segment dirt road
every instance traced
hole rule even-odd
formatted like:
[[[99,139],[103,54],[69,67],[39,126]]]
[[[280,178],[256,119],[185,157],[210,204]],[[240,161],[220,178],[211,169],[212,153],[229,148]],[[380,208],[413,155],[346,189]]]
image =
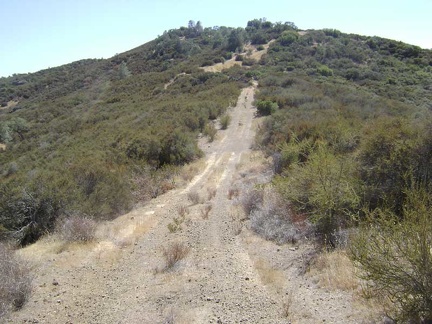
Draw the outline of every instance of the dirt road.
[[[243,227],[233,213],[235,207],[228,194],[233,181],[246,181],[247,177],[242,172],[242,164],[253,163],[253,154],[250,150],[253,137],[252,125],[255,111],[252,106],[254,87],[243,89],[236,106],[229,111],[233,121],[227,130],[219,131],[217,139],[211,144],[202,139],[201,145],[206,154],[206,167],[184,188],[176,189],[153,200],[146,205],[101,226],[98,232],[99,241],[94,243],[69,245],[48,238],[22,250],[21,255],[32,263],[35,273],[35,289],[32,297],[22,310],[11,315],[9,322],[18,323],[285,323],[294,322],[313,323],[324,320],[335,323],[361,322],[362,309],[356,309],[350,293],[333,293],[316,288],[316,284],[309,279],[298,275],[298,268],[302,266],[303,248],[293,249],[289,246],[281,247],[261,239]],[[167,271],[162,251],[175,242],[184,244],[190,248],[187,256]],[[183,207],[188,207],[183,219],[179,214]],[[193,204],[190,197],[194,194],[199,202]],[[174,225],[175,232],[168,229]]]
[[[173,191],[159,197],[146,206],[120,218],[107,226],[106,240],[84,246],[70,246],[64,251],[55,242],[45,241],[27,249],[21,253],[35,264],[37,286],[31,300],[23,310],[14,314],[12,321],[25,321],[45,323],[159,323],[171,321],[189,323],[237,323],[241,322],[266,323],[276,323],[283,322],[279,305],[262,284],[247,251],[241,243],[233,226],[229,208],[232,202],[228,198],[228,191],[242,154],[249,150],[253,136],[251,129],[254,113],[252,106],[254,88],[250,87],[243,90],[236,107],[230,110],[232,121],[229,129],[219,132],[216,142],[202,144],[207,157],[207,166],[186,188]],[[163,272],[164,262],[161,249],[168,247],[171,242],[184,242],[190,249],[189,254],[172,269]],[[179,206],[188,206],[188,213],[178,232],[170,233],[168,226],[178,214]],[[199,194],[200,203],[193,206],[188,197],[191,192]],[[212,206],[207,219],[201,216],[206,205]]]

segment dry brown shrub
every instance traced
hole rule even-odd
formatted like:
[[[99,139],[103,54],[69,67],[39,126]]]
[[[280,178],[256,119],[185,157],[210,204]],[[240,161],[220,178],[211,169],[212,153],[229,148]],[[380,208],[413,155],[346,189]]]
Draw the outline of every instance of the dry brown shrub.
[[[167,271],[173,268],[177,263],[178,262],[186,257],[189,252],[190,248],[185,244],[180,242],[176,242],[163,249],[163,254],[165,261],[165,265],[164,270]]]
[[[93,220],[87,217],[79,216],[74,216],[67,218],[63,218],[57,223],[56,227],[56,231],[62,239],[68,242],[87,242],[95,240],[95,238],[97,223]]]
[[[215,197],[217,192],[216,188],[212,188],[214,187],[210,188],[207,188],[208,198],[208,200],[210,200]]]
[[[180,205],[182,206],[178,206],[177,210],[179,215],[183,218],[187,215],[189,214],[189,210],[186,206]]]
[[[237,198],[239,196],[240,192],[239,188],[230,188],[228,192],[228,199],[231,200],[234,198]]]
[[[211,211],[212,207],[212,205],[205,205],[207,206],[203,206],[205,207],[201,209],[201,215],[203,219],[208,219],[210,211]]]
[[[192,191],[194,192],[189,192],[188,194],[188,198],[192,203],[194,205],[201,203],[201,198],[198,192]]]
[[[29,267],[25,262],[16,257],[13,250],[8,246],[6,244],[0,243],[0,319],[5,316],[8,312],[19,309],[24,305],[31,295],[32,289],[32,278]]]
[[[290,209],[286,203],[274,189],[273,187],[269,186],[262,189],[260,197],[254,193],[248,197],[248,199],[243,200],[243,207],[245,211],[250,209],[249,217],[250,221],[250,228],[255,232],[267,240],[271,240],[279,244],[291,243],[294,244],[307,233],[301,231],[296,225],[292,223]]]
[[[257,210],[262,203],[263,201],[263,190],[261,190],[253,188],[242,193],[242,195],[240,198],[240,202],[244,210],[245,214],[249,216],[253,210]]]

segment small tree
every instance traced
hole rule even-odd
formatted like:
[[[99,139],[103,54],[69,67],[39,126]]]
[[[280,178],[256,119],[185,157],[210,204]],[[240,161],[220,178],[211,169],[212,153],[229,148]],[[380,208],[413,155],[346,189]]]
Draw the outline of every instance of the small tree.
[[[369,213],[368,221],[361,228],[351,244],[350,253],[352,259],[361,270],[360,275],[367,283],[366,289],[370,290],[376,295],[389,299],[393,304],[393,309],[387,310],[390,316],[402,322],[430,322],[432,318],[432,215],[431,211],[432,203],[432,195],[424,190],[415,189],[407,193],[407,202],[404,207],[402,219],[391,212],[380,210]]]
[[[234,52],[239,49],[241,51],[242,47],[243,49],[244,42],[243,35],[241,29],[235,29],[231,31],[231,32],[228,39],[228,45],[227,49],[230,51]]]

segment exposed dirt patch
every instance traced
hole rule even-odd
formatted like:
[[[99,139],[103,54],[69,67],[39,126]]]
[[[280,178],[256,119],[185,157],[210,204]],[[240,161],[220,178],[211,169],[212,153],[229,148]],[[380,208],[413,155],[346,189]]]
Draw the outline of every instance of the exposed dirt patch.
[[[7,147],[6,144],[0,143],[0,151],[5,151]]]
[[[47,238],[20,251],[21,255],[33,264],[36,285],[31,299],[22,310],[11,315],[9,322],[14,323],[242,323],[317,323],[360,323],[369,321],[368,312],[355,298],[352,291],[332,290],[320,286],[313,275],[304,275],[307,259],[313,248],[306,243],[297,247],[290,245],[279,246],[257,236],[247,228],[247,220],[236,202],[235,195],[230,193],[233,183],[259,183],[269,179],[269,168],[261,154],[250,150],[254,134],[253,130],[255,110],[252,106],[255,86],[243,90],[235,107],[228,109],[233,121],[227,130],[220,130],[215,142],[200,141],[201,148],[206,154],[206,165],[199,168],[201,172],[191,180],[187,186],[168,192],[145,205],[113,221],[100,224],[97,233],[98,241],[85,244],[65,244],[54,238]],[[165,254],[176,244],[187,249],[186,253],[168,268]]]
[[[178,78],[182,76],[187,75],[184,71],[183,73],[181,73],[177,75],[167,83],[164,85],[164,89],[166,89],[175,82]]]
[[[256,49],[259,47],[256,45],[252,45],[250,44],[246,46],[246,53],[250,50],[252,51],[251,55],[249,55],[247,56],[257,61],[259,61],[264,54],[266,54],[271,43],[272,43],[276,40],[271,40],[269,43],[262,45],[264,48],[264,50],[260,50]]]
[[[228,69],[234,66],[234,65],[238,65],[242,66],[242,62],[240,61],[235,61],[235,56],[232,56],[234,57],[230,59],[225,61],[224,63],[218,63],[211,66],[200,67],[206,72],[220,72],[226,69]]]
[[[2,109],[9,109],[15,107],[19,102],[14,100],[10,100],[12,101],[9,101],[5,107],[0,107],[0,111]]]
[[[275,40],[271,40],[268,44],[263,44],[264,50],[257,51],[257,46],[249,44],[244,47],[245,52],[238,54],[243,55],[253,59],[259,61],[264,54],[266,54],[268,49],[270,45]],[[205,72],[220,72],[226,69],[233,67],[234,65],[238,65],[242,66],[242,62],[235,60],[237,55],[233,55],[232,59],[227,60],[223,63],[218,63],[211,66],[201,67]]]

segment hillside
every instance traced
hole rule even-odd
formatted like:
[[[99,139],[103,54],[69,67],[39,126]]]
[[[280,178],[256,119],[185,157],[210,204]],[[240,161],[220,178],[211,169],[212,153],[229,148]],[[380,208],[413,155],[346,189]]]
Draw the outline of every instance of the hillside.
[[[367,305],[360,300],[351,301],[352,291],[337,291],[333,294],[314,282],[319,276],[301,275],[313,249],[309,244],[280,246],[260,238],[243,226],[247,221],[235,193],[229,194],[235,188],[246,189],[269,180],[271,172],[259,153],[250,150],[254,132],[253,86],[243,90],[235,107],[229,109],[233,124],[226,130],[221,130],[218,138],[213,142],[201,141],[200,146],[206,154],[205,166],[196,166],[199,172],[187,186],[172,190],[152,200],[147,204],[110,222],[101,223],[96,230],[94,241],[77,243],[65,241],[58,236],[46,237],[18,253],[33,266],[33,272],[36,276],[31,299],[21,311],[13,313],[9,319],[13,323],[37,322],[44,323],[70,322],[89,323],[235,323],[240,321],[258,323],[285,323],[291,320],[305,323],[325,320],[334,323],[350,320],[357,322],[376,316],[373,311],[365,311]],[[327,311],[334,305],[333,312]]]
[[[82,219],[99,222],[99,228],[125,213],[138,222],[132,232],[133,244],[126,244],[125,249],[138,258],[134,245],[140,247],[149,259],[157,247],[181,240],[192,251],[178,272],[196,283],[189,288],[180,284],[172,295],[177,299],[188,289],[192,298],[223,300],[231,290],[236,293],[220,305],[204,306],[202,302],[188,308],[186,298],[178,308],[182,319],[195,309],[195,322],[200,322],[215,314],[215,321],[234,322],[241,316],[250,320],[269,316],[276,322],[283,322],[279,312],[298,297],[282,297],[292,294],[294,285],[305,285],[304,278],[293,268],[318,269],[320,257],[313,253],[321,248],[347,250],[368,278],[368,263],[360,247],[370,248],[351,235],[355,230],[374,223],[378,212],[390,216],[415,231],[402,234],[396,229],[388,235],[403,235],[409,243],[416,233],[409,215],[430,203],[431,166],[432,51],[382,38],[348,34],[335,30],[300,30],[292,23],[275,23],[256,19],[248,22],[246,28],[215,27],[207,28],[191,21],[187,27],[167,31],[153,41],[107,60],[84,60],[36,73],[0,78],[0,236],[25,247],[47,234],[59,232],[69,220]],[[343,321],[352,316],[351,321],[367,320],[354,311],[340,311],[331,319],[324,309],[311,314],[293,306],[291,316],[299,321],[318,320]],[[86,247],[88,264],[79,262],[78,267],[98,267],[92,257],[105,258],[106,244],[116,244],[117,238],[98,233],[96,246]],[[299,250],[287,258],[292,264],[268,265],[279,262],[277,258],[262,261],[266,252],[253,244],[255,240],[284,254]],[[225,288],[213,289],[206,284],[209,275],[210,270],[216,285],[223,277],[248,278],[251,282],[241,286],[227,279]],[[152,315],[157,322],[168,311],[165,296],[153,297],[159,311]],[[147,264],[145,281],[138,284],[153,292],[151,267],[157,267],[158,259]],[[67,277],[68,265],[61,270],[42,255],[40,260],[30,261],[58,272]],[[116,246],[119,256],[109,269],[117,276],[123,263],[131,262]],[[190,216],[183,209],[191,192],[208,197],[208,201],[199,200],[188,207]],[[214,247],[215,262],[204,265],[204,274],[197,270],[208,256],[196,250],[210,250]],[[264,153],[250,169],[242,170],[245,158],[259,151]],[[414,274],[429,277],[428,270],[417,270],[415,261],[400,259]],[[251,307],[246,307],[247,300],[234,301],[246,290],[252,290],[255,283],[260,288],[250,296]],[[400,311],[405,302],[402,296],[387,316],[409,316]],[[356,292],[360,286],[358,282],[346,291],[336,290],[340,299]],[[325,285],[312,284],[326,304],[337,295],[322,297]],[[74,250],[66,245],[57,252],[60,259],[68,258]],[[88,313],[74,320],[88,322],[103,320],[100,313],[93,319]],[[430,308],[420,305],[415,311],[427,320]],[[214,270],[218,263],[234,264],[234,269]],[[279,277],[266,285],[263,271]],[[48,292],[40,287],[34,294],[41,300]],[[147,204],[165,206],[163,211],[148,210]],[[430,242],[430,231],[424,233],[425,250]],[[57,317],[45,321],[65,321],[60,310]],[[21,253],[31,260],[31,246]],[[131,323],[143,320],[128,314]],[[366,314],[376,319],[378,309]],[[283,282],[292,276],[293,286]],[[235,234],[226,236],[226,226]],[[314,296],[304,306],[312,307]],[[254,106],[258,117],[252,122]],[[207,167],[193,167],[204,161]],[[125,316],[123,309],[114,318]],[[259,313],[263,306],[269,313]],[[314,241],[319,248],[311,248]]]

